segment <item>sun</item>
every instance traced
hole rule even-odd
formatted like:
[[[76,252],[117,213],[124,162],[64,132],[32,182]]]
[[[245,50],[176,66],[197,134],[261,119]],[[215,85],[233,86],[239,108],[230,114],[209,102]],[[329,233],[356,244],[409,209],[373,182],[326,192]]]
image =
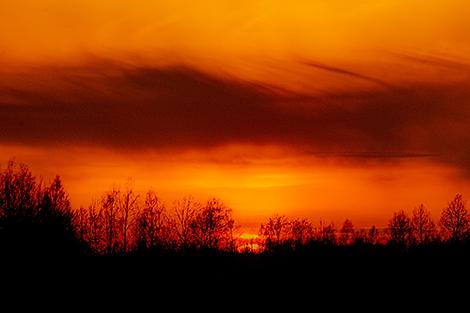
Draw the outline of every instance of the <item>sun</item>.
[[[243,233],[239,238],[239,246],[238,251],[244,253],[255,253],[259,252],[260,246],[260,237],[257,235],[249,233]]]

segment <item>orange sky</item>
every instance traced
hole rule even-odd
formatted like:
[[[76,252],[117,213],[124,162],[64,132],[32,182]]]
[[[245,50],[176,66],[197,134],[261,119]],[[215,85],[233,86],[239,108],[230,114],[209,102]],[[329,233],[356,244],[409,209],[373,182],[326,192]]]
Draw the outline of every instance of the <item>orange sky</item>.
[[[74,206],[86,205],[110,188],[113,183],[123,184],[127,176],[135,177],[136,188],[143,192],[153,186],[169,207],[174,200],[191,193],[204,202],[208,196],[217,196],[233,208],[238,222],[252,232],[273,213],[285,213],[292,217],[307,217],[314,222],[334,220],[338,226],[348,217],[358,226],[385,226],[394,212],[401,209],[409,212],[423,202],[437,219],[443,207],[459,192],[468,198],[470,166],[470,110],[470,39],[468,32],[469,1],[255,1],[108,1],[2,0],[0,8],[0,167],[12,156],[29,165],[35,174],[47,177],[60,173]]]

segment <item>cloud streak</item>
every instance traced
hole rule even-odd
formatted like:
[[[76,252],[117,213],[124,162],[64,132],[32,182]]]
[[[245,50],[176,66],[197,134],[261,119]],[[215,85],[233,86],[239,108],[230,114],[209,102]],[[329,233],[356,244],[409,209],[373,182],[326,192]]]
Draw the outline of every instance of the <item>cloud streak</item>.
[[[327,71],[331,72],[335,74],[339,74],[351,77],[352,78],[357,78],[377,84],[386,87],[390,87],[390,84],[387,83],[381,80],[354,72],[335,67],[322,64],[318,63],[304,61],[302,63],[310,67]]]

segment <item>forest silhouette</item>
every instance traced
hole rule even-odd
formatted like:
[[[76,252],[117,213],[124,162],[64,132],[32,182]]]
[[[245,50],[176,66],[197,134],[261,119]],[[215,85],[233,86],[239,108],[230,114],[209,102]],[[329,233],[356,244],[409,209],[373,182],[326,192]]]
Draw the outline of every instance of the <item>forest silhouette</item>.
[[[130,179],[123,188],[115,185],[99,199],[93,199],[87,207],[72,208],[67,194],[59,175],[47,184],[34,176],[26,165],[11,160],[0,174],[0,249],[4,279],[3,302],[13,305],[15,311],[31,308],[44,308],[49,311],[118,310],[144,311],[153,308],[177,310],[234,311],[305,311],[358,309],[377,312],[418,312],[434,309],[451,310],[468,306],[464,300],[468,289],[470,250],[470,218],[463,195],[458,195],[443,209],[439,220],[435,223],[425,205],[416,206],[410,216],[402,210],[395,212],[385,230],[372,226],[364,231],[355,229],[352,221],[347,218],[339,229],[332,222],[315,225],[306,219],[292,219],[284,215],[274,215],[260,225],[259,237],[248,239],[241,237],[240,226],[234,221],[231,209],[219,199],[213,197],[202,203],[191,196],[175,201],[170,208],[166,207],[155,190],[149,190],[144,197],[136,193]]]

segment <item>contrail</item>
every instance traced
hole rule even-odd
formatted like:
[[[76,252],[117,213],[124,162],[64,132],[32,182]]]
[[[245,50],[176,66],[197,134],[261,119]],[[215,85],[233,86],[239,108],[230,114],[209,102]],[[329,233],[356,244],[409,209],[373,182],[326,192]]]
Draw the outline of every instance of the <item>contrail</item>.
[[[312,67],[332,72],[357,78],[363,79],[384,86],[388,87],[391,86],[387,83],[381,80],[371,77],[338,68],[317,63],[305,61],[301,62],[301,63],[306,65]]]

